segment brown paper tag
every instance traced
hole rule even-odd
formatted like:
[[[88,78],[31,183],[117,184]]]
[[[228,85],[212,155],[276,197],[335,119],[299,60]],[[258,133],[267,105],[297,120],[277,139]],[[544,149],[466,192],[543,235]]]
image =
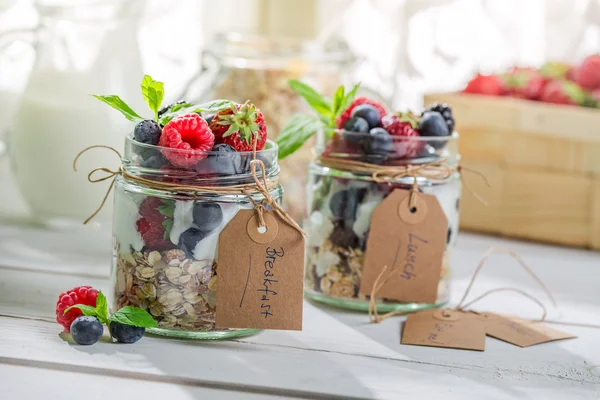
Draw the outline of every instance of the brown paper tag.
[[[248,328],[302,330],[302,325],[304,250],[304,238],[300,232],[281,219],[272,211],[264,211],[266,232],[260,234],[255,210],[240,210],[219,235],[218,254],[216,311],[216,327],[221,328]]]
[[[485,351],[485,326],[483,318],[475,314],[471,313],[444,309],[439,310],[428,310],[415,313],[408,316],[404,326],[401,341],[402,344],[461,349]]]
[[[521,347],[528,347],[533,345],[562,339],[575,338],[576,336],[553,329],[542,323],[538,322],[530,321],[515,317],[512,317],[489,313],[481,314],[485,321],[485,327],[487,335]]]
[[[379,205],[373,211],[365,258],[363,274],[360,287],[360,294],[370,295],[374,283],[384,266],[388,268],[382,279],[389,277],[386,283],[377,293],[377,297],[409,302],[435,303],[437,299],[438,285],[441,275],[442,260],[446,245],[448,221],[436,197],[432,195],[420,193],[416,194],[416,207],[411,210],[409,206],[411,191],[396,189]]]

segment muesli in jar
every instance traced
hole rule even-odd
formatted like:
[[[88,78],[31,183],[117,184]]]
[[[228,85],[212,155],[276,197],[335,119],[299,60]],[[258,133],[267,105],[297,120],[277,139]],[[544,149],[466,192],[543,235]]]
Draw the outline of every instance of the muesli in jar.
[[[162,84],[146,76],[142,85],[144,97],[154,114],[153,118],[143,119],[116,96],[95,96],[123,114],[136,124],[132,134],[127,135],[121,170],[115,181],[115,204],[113,234],[114,254],[112,280],[114,286],[113,307],[136,306],[148,311],[158,324],[158,328],[148,329],[150,333],[190,338],[212,339],[243,336],[257,331],[253,329],[219,329],[215,324],[219,269],[217,247],[220,232],[240,209],[253,209],[253,201],[261,202],[260,192],[248,192],[247,186],[255,182],[249,166],[253,159],[261,160],[267,182],[275,182],[267,187],[271,197],[279,203],[283,190],[276,182],[279,171],[277,160],[278,146],[267,139],[267,128],[262,112],[249,102],[240,105],[225,99],[198,105],[181,101],[161,108]]]
[[[385,106],[372,99],[356,95],[357,87],[347,92],[342,86],[330,100],[306,86],[299,92],[316,111],[316,115],[295,115],[280,135],[280,159],[301,146],[303,139],[317,133],[316,159],[309,165],[307,182],[307,204],[304,227],[308,234],[306,245],[305,295],[309,298],[332,305],[359,310],[368,310],[370,295],[360,292],[361,283],[373,210],[396,189],[414,190],[435,196],[448,220],[447,243],[442,263],[436,301],[430,304],[406,302],[377,297],[376,302],[379,311],[405,310],[409,311],[441,305],[448,301],[450,262],[450,255],[458,230],[459,203],[461,190],[460,174],[457,169],[459,155],[457,150],[458,134],[454,132],[454,121],[451,108],[445,104],[435,104],[427,108],[420,114],[409,112],[389,112]],[[443,163],[451,172],[442,180],[425,177],[388,174],[387,179],[374,179],[373,171],[396,170],[403,167]]]

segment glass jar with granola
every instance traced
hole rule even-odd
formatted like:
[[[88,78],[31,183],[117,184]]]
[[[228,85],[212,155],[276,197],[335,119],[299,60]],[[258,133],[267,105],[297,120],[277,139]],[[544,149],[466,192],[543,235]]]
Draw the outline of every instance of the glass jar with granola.
[[[385,106],[369,98],[355,96],[356,90],[339,89],[331,100],[313,91],[307,98],[305,87],[300,93],[312,104],[316,104],[317,116],[296,115],[282,131],[280,154],[285,154],[302,144],[296,139],[308,130],[317,132],[316,159],[309,164],[307,182],[307,205],[304,227],[308,234],[306,245],[305,293],[307,297],[328,304],[356,310],[368,310],[370,297],[360,292],[365,256],[373,211],[395,189],[411,190],[416,182],[418,192],[435,195],[448,220],[447,242],[442,264],[436,302],[431,304],[406,303],[384,298],[376,298],[378,311],[410,311],[439,306],[448,301],[450,266],[450,255],[457,235],[461,183],[458,168],[458,134],[454,132],[454,121],[450,107],[442,104],[435,104],[418,115],[408,112],[389,113]],[[440,163],[447,172],[442,179],[434,179],[425,174],[407,175],[398,171]]]
[[[277,145],[267,139],[267,126],[262,112],[251,103],[239,104],[226,100],[197,104],[182,102],[162,107],[162,83],[145,76],[142,86],[145,98],[154,114],[153,119],[143,119],[116,96],[95,96],[136,122],[134,132],[125,138],[125,150],[120,171],[115,172],[113,240],[114,250],[112,274],[114,311],[126,306],[139,307],[149,312],[158,324],[158,328],[148,328],[149,333],[185,338],[212,339],[237,337],[255,333],[255,329],[224,329],[216,327],[215,319],[217,311],[216,295],[218,288],[219,269],[217,250],[220,233],[239,210],[252,208],[263,199],[266,192],[279,204],[283,192],[277,181],[279,173]],[[267,186],[262,194],[255,188],[256,179],[260,179]],[[257,168],[256,178],[251,171],[253,160],[265,168]]]

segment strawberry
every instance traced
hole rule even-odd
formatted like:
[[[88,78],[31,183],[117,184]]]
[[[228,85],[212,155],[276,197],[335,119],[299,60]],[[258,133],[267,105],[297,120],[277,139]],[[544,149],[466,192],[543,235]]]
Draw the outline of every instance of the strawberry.
[[[136,226],[138,231],[141,235],[146,247],[151,250],[162,250],[174,248],[173,244],[168,238],[167,228],[172,224],[172,220],[169,216],[168,205],[164,203],[160,198],[149,196],[142,201],[139,211],[140,217],[136,222]]]
[[[263,149],[266,143],[267,135],[267,127],[263,115],[257,107],[251,103],[247,102],[244,104],[232,104],[231,108],[220,111],[215,115],[210,124],[210,127],[215,136],[217,144],[223,143],[230,145],[238,152],[249,152],[253,150],[253,142],[256,137],[256,150],[258,151]]]
[[[340,115],[336,120],[336,126],[340,129],[342,129],[344,125],[351,117],[352,112],[356,106],[363,104],[367,104],[371,105],[378,110],[381,117],[387,114],[385,107],[378,102],[374,100],[364,97],[360,96],[355,98],[347,109],[343,111]]]
[[[597,55],[592,55],[586,58],[582,63],[575,71],[575,82],[579,84],[583,89],[592,90],[600,88],[600,54],[595,54]]]
[[[540,75],[538,71],[532,68],[528,68],[514,67],[512,70],[502,76],[504,87],[504,94],[513,97],[534,100],[538,100],[540,97],[544,87],[547,82],[547,79]]]
[[[503,93],[503,85],[502,81],[498,76],[494,75],[489,75],[477,74],[466,86],[463,90],[464,93],[479,94],[489,95],[494,96],[501,96]]]
[[[418,122],[412,113],[397,113],[387,115],[382,118],[382,127],[392,135],[393,139],[393,158],[415,158],[420,154],[423,144],[421,141],[414,139],[420,137],[419,133],[416,129]]]
[[[585,98],[585,93],[577,83],[564,80],[553,80],[546,84],[539,99],[544,102],[559,104],[576,105],[584,104]]]

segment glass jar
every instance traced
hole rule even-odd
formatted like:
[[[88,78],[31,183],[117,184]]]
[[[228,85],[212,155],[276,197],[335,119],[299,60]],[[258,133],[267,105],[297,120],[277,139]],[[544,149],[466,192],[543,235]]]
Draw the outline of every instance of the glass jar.
[[[355,310],[368,311],[369,297],[359,293],[371,216],[374,209],[395,189],[410,190],[414,182],[413,177],[403,177],[384,183],[373,181],[371,173],[359,173],[328,167],[319,158],[308,166],[307,211],[304,227],[308,234],[306,249],[305,294],[311,299],[331,305]],[[317,153],[332,159],[360,161],[385,166],[397,166],[416,165],[443,160],[451,168],[458,166],[458,133],[445,137],[417,137],[405,138],[393,137],[394,154],[403,154],[402,157],[394,158],[387,156],[368,156],[356,154],[349,143],[343,140],[342,132],[337,132],[325,148],[323,134],[319,138]],[[441,278],[439,284],[436,304],[403,303],[385,298],[377,298],[377,309],[382,312],[395,311],[413,311],[441,306],[447,302],[449,294],[450,256],[458,231],[459,204],[461,191],[460,173],[455,170],[447,180],[436,181],[423,177],[417,177],[418,188],[420,192],[436,196],[448,220],[447,246],[443,259]]]
[[[216,35],[201,55],[202,68],[198,75],[188,84],[187,92],[181,97],[189,101],[201,102],[211,99],[225,98],[241,103],[250,100],[255,104],[259,104],[269,128],[268,137],[273,140],[293,114],[307,111],[305,103],[288,85],[288,80],[292,79],[301,80],[323,93],[333,93],[348,77],[356,60],[344,41],[331,40],[324,44],[316,41],[252,34],[227,33]],[[285,210],[298,221],[302,220],[304,207],[305,171],[312,156],[308,145],[283,162],[281,181],[286,188],[288,195],[284,201]]]
[[[122,167],[124,172],[116,179],[113,234],[114,256],[111,276],[114,287],[113,310],[127,305],[139,307],[148,311],[158,323],[158,328],[147,329],[149,333],[177,337],[203,339],[218,339],[244,336],[255,333],[256,329],[220,329],[215,326],[218,267],[216,258],[219,233],[240,209],[252,209],[253,205],[246,194],[221,194],[218,187],[250,184],[254,182],[250,170],[251,152],[227,153],[167,149],[135,142],[130,135],[126,140]],[[257,158],[264,162],[267,180],[276,179],[279,173],[276,144],[268,140],[264,149],[257,152]],[[269,191],[274,200],[280,201],[283,193],[280,185],[275,183]],[[180,166],[182,158],[188,160],[187,168],[173,166],[169,161],[178,156]],[[181,189],[160,188],[163,182],[178,185]],[[203,190],[191,193],[187,186],[202,186]],[[258,193],[253,200],[261,201]],[[212,186],[216,192],[209,191]]]

